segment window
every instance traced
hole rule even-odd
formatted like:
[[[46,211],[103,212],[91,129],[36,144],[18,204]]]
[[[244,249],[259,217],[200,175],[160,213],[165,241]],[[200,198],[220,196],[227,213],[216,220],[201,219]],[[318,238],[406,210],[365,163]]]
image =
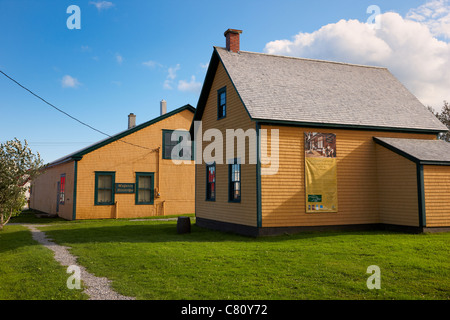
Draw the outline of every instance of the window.
[[[206,191],[206,200],[215,201],[215,191],[216,171],[216,166],[214,162],[213,164],[207,165],[206,168],[207,172]]]
[[[114,204],[114,192],[115,176],[115,172],[95,172],[95,205],[110,205]]]
[[[226,87],[224,87],[218,90],[218,119],[224,118],[226,115]]]
[[[65,202],[65,181],[66,177],[65,174],[61,174],[60,178],[60,182],[59,187],[60,185],[59,196],[59,200],[60,204],[64,204]]]
[[[174,130],[163,130],[163,152],[162,159],[187,160],[192,160],[192,148],[191,148],[189,132],[188,131]]]
[[[154,200],[154,173],[136,172],[136,205],[147,204],[153,204]]]
[[[232,202],[240,202],[241,198],[241,166],[239,162],[235,160],[233,164],[229,164],[229,201]]]

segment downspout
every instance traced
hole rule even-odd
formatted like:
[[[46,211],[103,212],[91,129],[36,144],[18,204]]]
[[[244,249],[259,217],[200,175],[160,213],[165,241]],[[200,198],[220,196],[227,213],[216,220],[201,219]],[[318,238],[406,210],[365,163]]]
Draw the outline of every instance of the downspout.
[[[154,199],[160,198],[160,171],[161,165],[160,167],[161,161],[161,148],[160,146],[156,149],[157,153],[158,162],[157,171],[157,188],[155,188],[154,193]],[[156,201],[154,200],[153,203],[154,211],[158,216],[158,206],[156,205]],[[162,203],[162,209],[163,209],[164,203]],[[164,210],[161,210],[162,211],[164,212]]]
[[[161,155],[161,147],[158,147],[158,176],[158,192],[157,197],[161,196],[160,195],[160,171],[161,173],[160,169]]]
[[[256,149],[257,161],[256,170],[257,170],[256,174],[257,194],[257,227],[258,229],[262,227],[262,218],[261,197],[261,163],[260,158],[261,152],[260,148],[261,148],[260,126],[259,122],[256,122],[256,132],[257,140],[256,138],[257,144]]]

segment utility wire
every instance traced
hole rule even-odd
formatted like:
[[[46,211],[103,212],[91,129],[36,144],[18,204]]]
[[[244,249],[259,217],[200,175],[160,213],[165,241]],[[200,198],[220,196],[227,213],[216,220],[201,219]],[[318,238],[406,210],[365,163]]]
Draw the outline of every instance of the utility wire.
[[[10,80],[12,81],[22,88],[30,93],[34,96],[41,100],[48,105],[67,116],[85,126],[95,131],[108,137],[112,137],[112,136],[102,131],[97,129],[82,121],[76,118],[64,111],[49,102],[29,89],[24,86],[14,79],[1,70],[0,69],[0,73],[1,73]],[[132,145],[138,147],[154,151],[158,148],[154,149],[153,149],[142,146],[125,141],[124,141],[120,139],[118,141]]]

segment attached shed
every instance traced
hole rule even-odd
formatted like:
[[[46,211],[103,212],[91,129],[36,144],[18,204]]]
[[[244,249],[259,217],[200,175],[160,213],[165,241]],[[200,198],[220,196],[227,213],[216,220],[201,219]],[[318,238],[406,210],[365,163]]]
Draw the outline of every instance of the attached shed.
[[[177,150],[178,138],[187,135],[195,110],[192,106],[187,105],[166,113],[162,102],[162,113],[159,117],[138,125],[135,124],[135,116],[130,113],[128,129],[124,131],[64,157],[49,164],[42,175],[33,181],[30,203],[31,208],[43,212],[57,215],[68,220],[143,217],[149,216],[194,213],[194,166],[190,152],[183,153]]]
[[[433,228],[446,227],[450,226],[450,178],[450,143],[440,140],[404,139],[374,137],[374,140],[377,144],[377,165],[379,186],[381,222],[406,225],[418,228],[422,231],[429,231]]]

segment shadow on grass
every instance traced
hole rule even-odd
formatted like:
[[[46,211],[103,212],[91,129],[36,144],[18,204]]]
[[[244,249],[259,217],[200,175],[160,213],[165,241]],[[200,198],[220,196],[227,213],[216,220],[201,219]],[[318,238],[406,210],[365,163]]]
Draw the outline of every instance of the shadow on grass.
[[[196,226],[193,222],[190,233],[180,234],[177,233],[176,222],[155,222],[132,225],[130,223],[114,226],[110,225],[100,226],[89,226],[85,224],[72,225],[71,227],[58,228],[58,226],[46,228],[42,228],[50,237],[55,239],[61,243],[100,243],[104,242],[143,243],[176,242],[238,242],[261,243],[268,243],[283,242],[295,240],[341,236],[347,236],[349,239],[362,236],[399,234],[391,231],[332,231],[328,232],[318,231],[311,231],[293,234],[261,237],[256,238],[225,232],[212,230]]]
[[[6,225],[3,231],[0,231],[0,254],[4,252],[17,250],[22,247],[27,246],[39,244],[33,240],[30,231],[29,231],[23,227],[17,226],[10,226]]]
[[[271,243],[293,241],[307,239],[345,236],[342,241],[359,241],[361,236],[370,236],[404,234],[399,232],[382,230],[362,231],[305,231],[300,233],[258,237],[257,238],[203,228],[198,226],[192,220],[190,233],[177,234],[177,221],[157,221],[150,219],[142,221],[116,220],[85,220],[69,221],[58,219],[32,218],[30,212],[19,220],[15,219],[11,222],[29,223],[47,225],[38,229],[45,232],[49,238],[54,239],[56,243],[68,245],[73,244],[96,243],[152,243],[175,242],[237,242],[260,243]],[[30,232],[21,228],[14,232],[0,232],[0,253],[18,248],[24,245],[30,245]],[[28,239],[28,241],[20,241],[20,239]],[[32,240],[33,244],[39,244]],[[5,230],[10,226],[6,225]]]

